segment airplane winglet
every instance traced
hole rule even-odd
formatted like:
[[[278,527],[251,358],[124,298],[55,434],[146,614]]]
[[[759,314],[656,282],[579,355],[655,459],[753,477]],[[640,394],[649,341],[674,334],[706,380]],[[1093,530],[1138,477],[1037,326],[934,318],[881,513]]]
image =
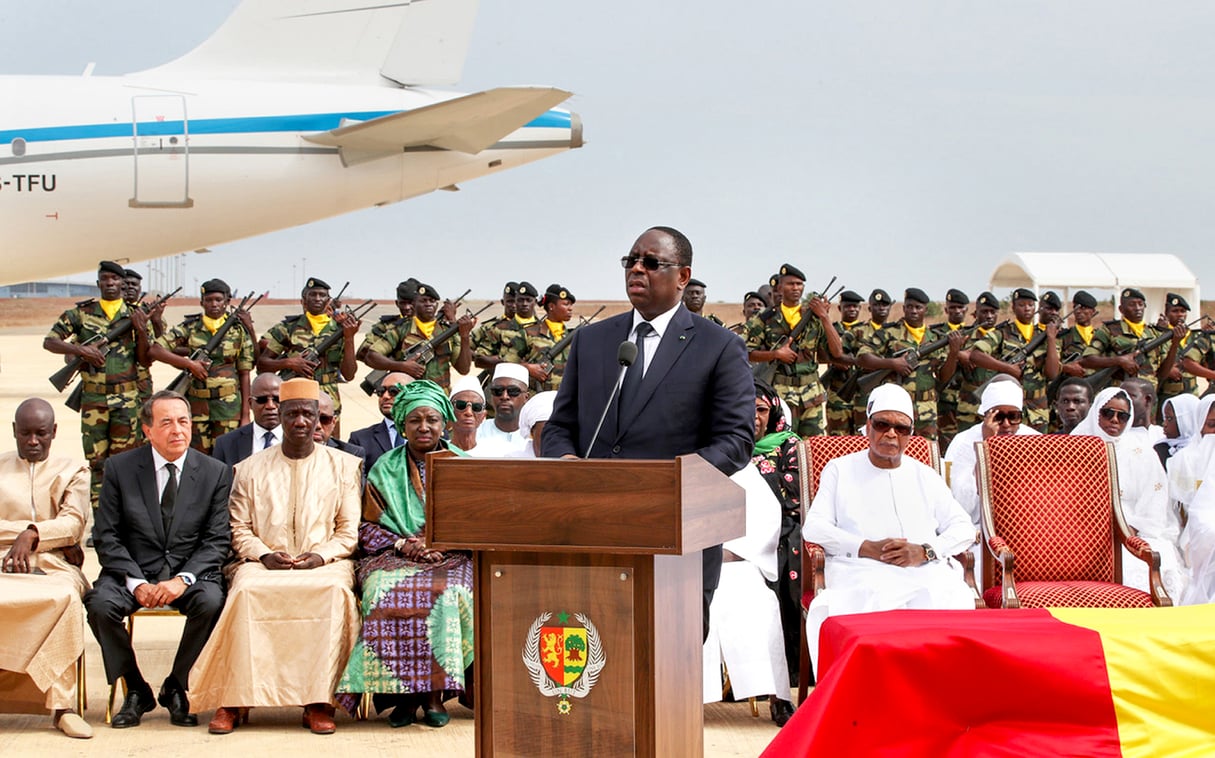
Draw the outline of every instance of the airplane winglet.
[[[370,120],[342,126],[329,131],[303,136],[308,142],[340,148],[345,165],[353,165],[396,154],[409,147],[428,146],[471,154],[479,153],[569,98],[571,93],[555,88],[529,87],[502,87],[459,97],[439,103]]]

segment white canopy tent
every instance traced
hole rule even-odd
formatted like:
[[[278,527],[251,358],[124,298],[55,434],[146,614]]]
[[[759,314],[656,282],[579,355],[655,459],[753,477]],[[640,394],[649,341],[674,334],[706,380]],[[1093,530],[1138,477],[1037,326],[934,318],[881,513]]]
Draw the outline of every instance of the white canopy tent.
[[[997,266],[990,278],[990,290],[1026,287],[1040,295],[1045,290],[1056,290],[1064,301],[1064,312],[1069,311],[1072,292],[1082,289],[1090,291],[1101,300],[1104,293],[1116,293],[1127,286],[1142,290],[1146,299],[1145,321],[1152,322],[1163,312],[1166,293],[1174,292],[1183,296],[1194,310],[1195,316],[1200,308],[1200,288],[1196,277],[1179,257],[1169,254],[1050,253],[1034,252],[1021,252],[1012,254]]]

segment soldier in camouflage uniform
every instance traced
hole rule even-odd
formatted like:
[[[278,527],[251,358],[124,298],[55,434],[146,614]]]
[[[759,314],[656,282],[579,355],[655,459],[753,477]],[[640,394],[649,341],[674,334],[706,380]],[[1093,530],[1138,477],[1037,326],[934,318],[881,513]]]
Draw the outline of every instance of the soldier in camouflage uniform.
[[[130,309],[140,305],[143,295],[142,276],[137,270],[126,268],[124,274],[123,298]],[[153,388],[150,367],[142,365],[137,365],[137,385],[139,389],[139,401],[141,406],[153,393]],[[149,335],[149,344],[163,335],[166,328],[163,316],[165,304],[161,303],[153,310],[148,312],[151,331]]]
[[[562,339],[568,331],[567,326],[572,316],[576,298],[569,290],[559,284],[551,284],[540,302],[546,313],[545,319],[526,327],[521,333],[524,343],[521,347],[524,365],[528,370],[530,378],[529,389],[533,395],[539,392],[559,389],[569,352],[568,344],[556,355],[550,357],[552,372],[545,372],[540,364],[544,357],[543,353]]]
[[[1146,352],[1139,349],[1141,341],[1151,340],[1168,331],[1146,323],[1143,319],[1147,301],[1140,289],[1126,288],[1120,293],[1119,308],[1121,318],[1104,322],[1103,328],[1095,331],[1092,343],[1085,349],[1081,362],[1085,368],[1095,370],[1117,366],[1110,383],[1116,385],[1129,376],[1137,376],[1147,381],[1155,391],[1158,381],[1169,374],[1176,363],[1180,341],[1185,334],[1184,328],[1175,329],[1173,340]],[[1102,387],[1094,387],[1096,393]]]
[[[447,391],[450,387],[450,373],[453,365],[460,374],[467,374],[471,366],[471,332],[476,320],[470,316],[459,317],[458,332],[433,348],[434,358],[424,365],[414,360],[404,360],[404,353],[413,345],[430,340],[445,329],[447,324],[438,318],[440,296],[432,285],[419,283],[414,300],[414,316],[408,320],[401,320],[396,327],[387,329],[381,338],[373,340],[370,335],[364,344],[367,363],[375,368],[406,373],[416,379],[428,379],[437,383]],[[453,313],[455,308],[452,303],[446,310]]]
[[[333,400],[335,408],[340,413],[341,403],[338,384],[353,379],[357,370],[355,349],[353,343],[361,322],[343,311],[331,317],[330,286],[319,278],[311,277],[306,281],[301,300],[305,313],[298,315],[288,316],[268,330],[263,337],[267,347],[257,359],[258,372],[277,372],[284,381],[299,376],[314,379]],[[305,352],[315,348],[332,334],[340,330],[343,336],[323,355],[319,356],[319,363],[311,363],[302,357]]]
[[[729,327],[728,329],[741,337],[745,336],[745,329],[747,321],[761,312],[768,307],[767,302],[764,297],[755,291],[749,291],[744,296],[742,308],[742,321]]]
[[[825,393],[819,381],[818,366],[820,359],[829,354],[838,360],[843,354],[839,336],[829,321],[830,304],[818,294],[805,307],[801,303],[805,280],[804,274],[794,266],[787,264],[781,267],[777,291],[779,303],[748,321],[745,341],[751,363],[774,363],[776,371],[771,384],[789,406],[796,421],[795,431],[801,436],[823,435],[826,430],[823,412]],[[816,320],[806,324],[794,344],[785,344],[802,319],[812,317]]]
[[[505,284],[500,302],[503,307],[503,316],[495,320],[487,321],[476,328],[471,336],[474,362],[476,367],[483,370],[482,385],[487,385],[495,365],[501,361],[500,354],[502,350],[502,335],[504,330],[513,331],[515,312],[515,300],[519,283],[511,281]]]
[[[958,431],[957,411],[960,393],[961,371],[956,370],[950,380],[941,386],[938,393],[938,441],[942,450],[946,450]],[[946,321],[932,326],[930,331],[933,341],[963,328],[966,314],[966,307],[970,302],[966,292],[951,287],[946,293],[944,306]]]
[[[876,288],[871,293],[868,300],[869,320],[857,325],[843,336],[843,350],[852,355],[857,355],[861,345],[873,340],[886,325],[893,302],[891,297],[884,289]],[[854,429],[860,429],[866,425],[867,421],[866,407],[869,394],[858,390],[852,395],[852,424]]]
[[[191,409],[193,430],[191,446],[210,456],[216,438],[249,422],[250,374],[254,366],[253,346],[256,337],[247,313],[228,314],[232,291],[223,280],[214,279],[204,282],[200,289],[200,303],[204,312],[187,316],[182,323],[170,329],[150,346],[151,358],[191,373],[191,379],[185,393]],[[197,350],[204,348],[229,317],[242,320],[228,328],[221,343],[203,360],[191,360],[190,356]]]
[[[979,389],[992,377],[996,375],[996,371],[974,365],[970,361],[971,349],[996,326],[1000,307],[999,301],[992,293],[984,291],[978,296],[975,302],[974,317],[976,328],[968,334],[956,332],[959,343],[960,375],[957,418],[959,432],[969,428],[979,422]]]
[[[704,315],[703,310],[706,300],[706,285],[700,280],[692,278],[685,289],[682,298],[683,304],[688,311],[696,315],[701,316],[720,326],[726,326],[716,315]]]
[[[111,456],[139,446],[143,441],[138,419],[139,397],[137,366],[148,364],[147,316],[141,309],[129,307],[123,299],[124,269],[112,261],[102,261],[99,267],[97,284],[101,298],[82,301],[61,315],[44,340],[43,347],[50,352],[66,356],[78,356],[86,361],[80,375],[83,384],[80,410],[82,448],[90,467],[90,491],[93,509],[97,507],[105,461]],[[101,354],[101,342],[89,345],[81,344],[94,337],[104,337],[114,323],[129,316],[134,326],[127,334],[109,345],[108,353]]]
[[[840,359],[830,359],[831,367],[823,378],[827,394],[826,421],[828,434],[838,436],[856,433],[852,421],[852,397],[855,392],[855,382],[857,375],[855,350],[856,346],[849,333],[859,325],[861,305],[865,300],[862,296],[851,290],[845,290],[839,294],[841,320],[834,322],[833,326],[841,338],[842,355]]]
[[[1191,331],[1186,324],[1189,320],[1190,306],[1184,297],[1176,293],[1166,293],[1165,328],[1180,328],[1187,330],[1179,345],[1176,363],[1171,372],[1160,381],[1158,414],[1165,400],[1180,394],[1198,394],[1198,378],[1204,378],[1209,382],[1215,378],[1215,372],[1206,367],[1211,355],[1211,342],[1201,329]]]
[[[973,345],[970,352],[970,360],[973,365],[1000,373],[1007,374],[1019,380],[1023,388],[1026,423],[1035,430],[1044,433],[1049,430],[1050,410],[1047,398],[1047,385],[1059,375],[1059,357],[1057,343],[1058,322],[1054,321],[1044,325],[1034,325],[1034,314],[1038,308],[1037,297],[1033,290],[1018,288],[1012,294],[1013,320],[991,330]],[[1035,339],[1040,330],[1043,334],[1043,339]]]
[[[384,314],[374,323],[358,349],[356,353],[356,359],[365,363],[374,369],[367,360],[369,343],[382,340],[389,329],[400,327],[404,323],[412,319],[414,312],[414,302],[418,281],[412,277],[397,284],[395,304],[398,309],[398,314]]]
[[[905,292],[902,319],[881,329],[858,348],[857,362],[862,372],[888,370],[890,375],[881,383],[896,383],[909,393],[915,406],[915,434],[937,440],[938,384],[948,383],[956,369],[958,358],[958,346],[946,343],[910,361],[908,355],[926,347],[935,341],[931,330],[924,323],[929,297],[922,289],[908,288]]]

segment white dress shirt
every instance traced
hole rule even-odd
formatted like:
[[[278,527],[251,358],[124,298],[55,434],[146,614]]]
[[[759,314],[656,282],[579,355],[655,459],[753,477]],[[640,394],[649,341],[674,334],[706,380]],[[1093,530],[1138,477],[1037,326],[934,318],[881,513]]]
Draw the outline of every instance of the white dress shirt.
[[[268,431],[275,436],[271,446],[282,443],[282,430],[281,425],[277,426],[272,429],[261,428],[256,422],[252,422],[252,428],[253,435],[251,454],[255,454],[265,448],[265,435]]]
[[[176,467],[179,486],[181,481],[184,462],[190,451],[189,447],[178,459],[170,461],[163,456],[152,446],[152,453],[156,482],[156,489],[158,500],[162,497],[170,476],[167,466],[170,462]],[[127,589],[133,593],[137,587],[148,582],[143,577],[133,577],[128,575],[126,579]],[[188,572],[180,572],[175,576],[180,576],[185,579],[187,586],[194,584],[196,577]]]
[[[676,306],[648,321],[653,329],[644,339],[644,358],[642,377],[648,371],[662,338],[676,312],[683,303],[676,304]],[[636,329],[639,324],[647,321],[639,312],[634,309],[633,314],[633,324],[630,330],[628,339],[633,342],[636,337]]]

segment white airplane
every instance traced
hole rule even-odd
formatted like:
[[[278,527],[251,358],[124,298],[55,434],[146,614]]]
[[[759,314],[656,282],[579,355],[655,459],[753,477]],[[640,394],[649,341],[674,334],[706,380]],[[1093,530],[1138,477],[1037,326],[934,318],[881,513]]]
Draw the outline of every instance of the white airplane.
[[[194,250],[361,209],[401,201],[582,146],[582,124],[577,114],[554,108],[571,94],[551,87],[501,87],[469,95],[431,89],[459,81],[476,13],[477,0],[244,0],[220,28],[193,51],[160,67],[119,77],[0,77],[0,180],[0,286],[93,269],[99,259],[133,262]]]

